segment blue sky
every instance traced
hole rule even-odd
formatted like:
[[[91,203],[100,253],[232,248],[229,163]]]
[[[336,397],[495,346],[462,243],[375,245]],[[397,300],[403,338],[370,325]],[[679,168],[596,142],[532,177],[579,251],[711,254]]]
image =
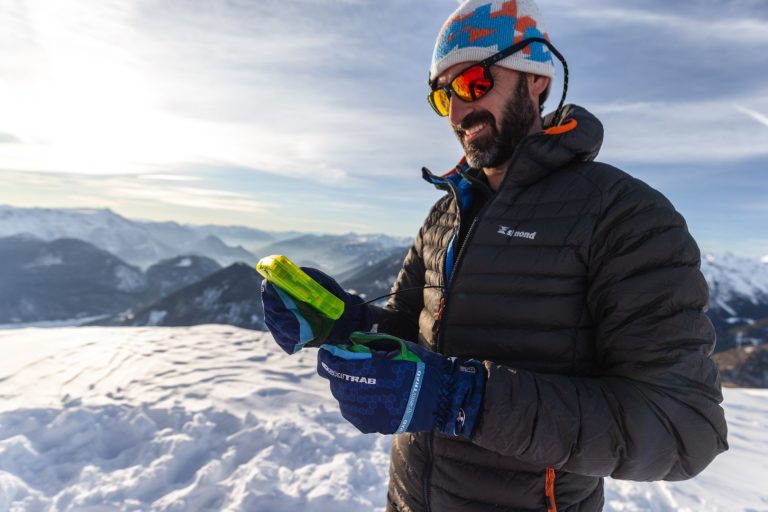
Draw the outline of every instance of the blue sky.
[[[426,103],[426,79],[436,32],[457,4],[455,0],[386,1],[358,0],[163,0],[3,0],[0,13],[0,204],[53,207],[108,207],[128,217],[185,222],[247,225],[261,229],[330,232],[378,232],[412,237],[439,193],[420,180],[420,166],[446,172],[460,157],[460,148],[444,119],[436,117]],[[753,256],[768,255],[768,5],[764,0],[655,1],[541,0],[539,4],[552,40],[569,61],[571,76],[568,100],[586,107],[603,120],[607,135],[599,159],[625,169],[665,193],[682,212],[703,249]],[[559,96],[560,81],[555,82],[553,98]]]

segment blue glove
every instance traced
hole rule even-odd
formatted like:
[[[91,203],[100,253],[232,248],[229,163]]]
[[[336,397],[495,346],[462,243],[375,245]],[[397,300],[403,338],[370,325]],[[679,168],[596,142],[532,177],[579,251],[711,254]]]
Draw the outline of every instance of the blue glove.
[[[385,434],[438,430],[448,435],[470,437],[480,412],[486,377],[483,364],[475,360],[462,361],[432,352],[414,343],[384,334],[354,332],[351,336],[352,346],[321,345],[318,355],[318,374],[329,381],[332,394],[338,400],[342,416],[364,433],[378,432]]]
[[[347,294],[335,280],[317,269],[301,267],[305,272],[345,303],[345,310],[341,317],[334,321],[307,304],[295,299],[279,288],[264,280],[262,284],[261,295],[266,325],[281,348],[291,355],[305,346],[318,346],[325,342],[334,343],[347,343],[350,333],[357,330],[369,330],[373,324],[371,311],[359,296]]]

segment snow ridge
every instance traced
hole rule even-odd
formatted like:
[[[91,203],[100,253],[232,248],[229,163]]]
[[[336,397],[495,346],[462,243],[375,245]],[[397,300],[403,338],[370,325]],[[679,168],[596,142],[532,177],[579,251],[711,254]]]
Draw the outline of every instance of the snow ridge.
[[[56,510],[61,511],[104,510],[190,511],[349,512],[384,510],[388,476],[389,436],[362,435],[342,418],[324,380],[316,376],[316,351],[310,348],[291,356],[283,353],[268,334],[218,324],[185,328],[81,328],[19,329],[0,331],[0,502],[0,511]],[[643,483],[606,480],[606,511],[763,510],[768,500],[768,492],[760,482],[768,481],[768,390],[724,390],[731,448],[693,481]]]
[[[382,510],[387,477],[389,441],[385,436],[362,436],[340,416],[323,380],[315,376],[313,352],[291,357],[282,353],[268,334],[224,326],[203,326],[191,328],[119,328],[33,329],[1,331],[0,342],[3,352],[20,356],[0,361],[3,399],[0,403],[0,510],[82,510],[86,509],[182,511],[238,510],[357,512],[361,510]]]

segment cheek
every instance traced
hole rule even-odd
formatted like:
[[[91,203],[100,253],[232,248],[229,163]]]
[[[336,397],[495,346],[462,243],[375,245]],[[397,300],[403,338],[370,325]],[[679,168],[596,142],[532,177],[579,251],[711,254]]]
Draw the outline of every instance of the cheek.
[[[496,118],[503,110],[504,105],[508,102],[511,94],[512,94],[505,85],[498,84],[482,98],[478,102],[479,106],[492,113]]]

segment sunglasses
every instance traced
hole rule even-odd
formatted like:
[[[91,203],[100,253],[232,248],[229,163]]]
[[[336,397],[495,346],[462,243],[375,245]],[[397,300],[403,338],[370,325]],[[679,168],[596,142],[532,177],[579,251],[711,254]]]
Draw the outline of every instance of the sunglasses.
[[[454,94],[464,102],[472,102],[478,100],[487,94],[494,86],[493,76],[490,71],[490,67],[505,58],[521,50],[532,43],[543,43],[563,62],[567,74],[567,68],[564,60],[559,53],[545,38],[530,38],[519,42],[489,57],[466,68],[456,75],[449,84],[442,86],[437,86],[436,81],[430,83],[432,90],[428,96],[428,101],[430,105],[439,116],[445,117],[449,114],[451,96]]]

